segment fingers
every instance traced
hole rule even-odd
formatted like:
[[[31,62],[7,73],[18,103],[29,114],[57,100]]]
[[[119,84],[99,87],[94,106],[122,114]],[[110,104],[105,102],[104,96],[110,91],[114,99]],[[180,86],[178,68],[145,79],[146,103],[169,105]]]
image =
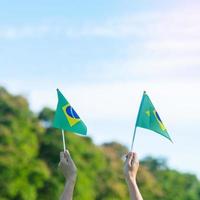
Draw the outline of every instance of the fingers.
[[[68,162],[69,160],[70,162],[71,158],[70,154],[68,150],[63,151],[65,152],[60,152],[60,161],[64,160]]]
[[[129,167],[131,167],[133,162],[133,153],[131,151],[128,156],[128,163]]]
[[[131,167],[132,167],[133,164],[136,160],[137,162],[137,154],[134,152],[129,152],[126,156],[126,161],[130,168]]]
[[[70,154],[68,150],[65,150],[64,155],[67,160],[70,158]]]

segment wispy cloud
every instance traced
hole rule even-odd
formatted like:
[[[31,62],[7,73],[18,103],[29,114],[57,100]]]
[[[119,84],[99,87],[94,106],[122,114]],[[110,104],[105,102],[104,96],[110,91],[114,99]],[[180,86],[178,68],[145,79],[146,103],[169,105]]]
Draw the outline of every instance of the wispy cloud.
[[[31,37],[35,35],[47,35],[52,33],[68,37],[110,37],[115,38],[138,37],[142,38],[151,39],[151,37],[159,39],[170,39],[175,37],[177,39],[190,37],[192,36],[200,38],[199,34],[200,28],[200,15],[199,11],[200,5],[199,3],[188,5],[183,3],[181,7],[176,7],[171,10],[161,11],[156,11],[136,12],[132,14],[129,13],[127,16],[121,16],[104,20],[100,22],[91,21],[86,23],[84,22],[80,25],[65,23],[64,20],[56,22],[55,20],[49,21],[48,19],[46,23],[31,25],[32,24],[27,25],[2,27],[0,29],[0,37],[4,38]]]
[[[115,69],[119,72],[119,75],[124,76],[127,74],[134,77],[141,77],[145,75],[160,74],[164,75],[176,72],[182,69],[191,69],[199,74],[200,58],[199,59],[200,43],[200,12],[199,14],[200,3],[195,3],[197,4],[186,5],[179,8],[175,7],[172,11],[167,10],[163,12],[159,11],[154,12],[136,13],[110,19],[97,23],[92,23],[82,24],[82,26],[71,25],[63,23],[48,23],[40,25],[32,25],[16,27],[0,27],[0,39],[14,39],[50,37],[61,37],[70,39],[85,38],[109,38],[119,40],[130,41],[125,50],[126,52],[126,56],[119,59],[115,58],[111,60],[103,60],[99,65],[106,70],[102,70],[105,76],[110,76],[106,72]]]
[[[25,26],[27,25],[23,26],[12,26],[0,27],[0,39],[19,39],[32,38],[36,38],[44,36],[48,34],[49,34],[49,27],[45,25],[33,26],[29,25]]]

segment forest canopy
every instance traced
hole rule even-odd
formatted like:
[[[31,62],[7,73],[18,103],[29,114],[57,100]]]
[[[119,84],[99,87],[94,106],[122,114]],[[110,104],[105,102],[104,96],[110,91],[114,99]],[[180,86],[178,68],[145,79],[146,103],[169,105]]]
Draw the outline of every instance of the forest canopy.
[[[35,113],[30,110],[28,102],[23,96],[10,94],[5,88],[0,87],[0,200],[45,200],[43,199],[53,200],[58,199],[64,186],[64,179],[58,170],[59,152],[62,151],[62,143],[60,131],[50,127],[54,115],[54,111],[46,107],[42,109],[39,113]],[[74,200],[128,200],[129,198],[126,183],[122,172],[123,166],[123,155],[128,151],[126,147],[118,143],[114,142],[106,143],[99,146],[95,145],[90,137],[81,137],[67,132],[67,146],[78,168],[78,178],[74,195]],[[140,168],[137,180],[143,196],[145,200],[200,200],[200,182],[195,175],[187,173],[183,173],[169,168],[165,159],[148,156],[141,161]]]

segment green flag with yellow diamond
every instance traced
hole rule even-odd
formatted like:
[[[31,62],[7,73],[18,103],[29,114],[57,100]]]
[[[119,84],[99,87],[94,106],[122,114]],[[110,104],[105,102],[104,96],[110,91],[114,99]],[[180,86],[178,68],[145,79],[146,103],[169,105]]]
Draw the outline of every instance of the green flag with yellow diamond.
[[[136,122],[136,127],[139,127],[151,130],[158,133],[163,136],[167,138],[171,141],[172,141],[167,131],[167,130],[158,114],[149,97],[146,93],[147,92],[144,92],[139,110]]]
[[[57,88],[58,102],[56,112],[54,117],[53,126],[53,127],[57,128],[71,132],[74,132],[82,135],[86,135],[87,133],[87,128],[83,121],[80,118],[73,108],[58,89]]]

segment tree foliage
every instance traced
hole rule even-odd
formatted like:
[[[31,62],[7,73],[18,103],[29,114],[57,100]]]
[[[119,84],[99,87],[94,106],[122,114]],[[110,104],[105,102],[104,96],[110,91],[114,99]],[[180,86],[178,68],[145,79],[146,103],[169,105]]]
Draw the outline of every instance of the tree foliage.
[[[4,88],[0,88],[0,200],[45,200],[43,199],[53,200],[58,199],[64,185],[64,180],[58,171],[59,153],[62,149],[61,131],[51,128],[51,124],[54,113],[51,109],[45,108],[37,115],[30,111],[27,100],[20,96],[14,96],[7,92]],[[70,133],[66,133],[67,143],[67,148],[69,149],[78,169],[78,178],[74,194],[74,199],[81,200],[129,200],[128,191],[123,175],[123,156],[127,151],[126,147],[114,142],[104,144],[100,146],[95,145],[90,137],[80,137]],[[138,178],[138,183],[144,199],[151,200],[200,200],[200,183],[195,175],[181,173],[177,171],[169,169],[165,160],[148,157],[141,162]]]

